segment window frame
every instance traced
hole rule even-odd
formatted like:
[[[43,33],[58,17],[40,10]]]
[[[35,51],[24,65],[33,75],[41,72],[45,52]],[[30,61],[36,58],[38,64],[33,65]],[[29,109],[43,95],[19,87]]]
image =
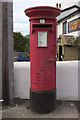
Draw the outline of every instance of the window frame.
[[[67,21],[66,21],[64,22],[63,23],[63,34],[67,34]]]

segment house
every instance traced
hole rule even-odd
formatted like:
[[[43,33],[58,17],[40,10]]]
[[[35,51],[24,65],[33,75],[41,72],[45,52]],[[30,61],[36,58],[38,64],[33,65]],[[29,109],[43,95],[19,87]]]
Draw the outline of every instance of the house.
[[[75,37],[80,36],[80,7],[76,5],[74,5],[72,6],[62,10],[60,16],[57,17],[57,38],[59,38],[59,36],[63,34],[66,35],[70,35]]]
[[[57,17],[57,40],[58,38],[57,47],[57,60],[62,61],[62,60],[64,61],[68,60],[66,61],[71,60],[78,60],[79,55],[80,57],[79,52],[80,50],[78,49],[80,49],[78,45],[75,45],[76,36],[77,37],[79,37],[80,35],[80,7],[76,5],[74,5],[72,6],[62,10],[60,16]]]

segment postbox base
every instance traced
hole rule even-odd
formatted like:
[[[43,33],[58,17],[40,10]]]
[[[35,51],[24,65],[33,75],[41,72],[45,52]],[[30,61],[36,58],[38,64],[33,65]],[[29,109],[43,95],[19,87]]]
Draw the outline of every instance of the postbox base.
[[[35,91],[31,90],[31,94],[30,105],[30,110],[34,112],[44,114],[45,112],[45,114],[50,112],[54,110],[56,105],[56,91],[54,88],[54,90],[40,91]]]

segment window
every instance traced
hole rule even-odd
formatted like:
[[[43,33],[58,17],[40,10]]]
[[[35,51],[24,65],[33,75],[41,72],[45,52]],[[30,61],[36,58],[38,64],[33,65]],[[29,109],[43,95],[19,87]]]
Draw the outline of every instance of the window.
[[[66,34],[67,32],[67,22],[66,20],[63,24],[63,34]]]

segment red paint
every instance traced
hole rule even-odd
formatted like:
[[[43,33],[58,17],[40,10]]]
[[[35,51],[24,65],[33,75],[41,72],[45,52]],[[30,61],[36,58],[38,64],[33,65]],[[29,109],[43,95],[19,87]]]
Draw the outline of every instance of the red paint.
[[[36,7],[30,8],[25,10],[26,15],[29,17],[30,17],[30,53],[31,69],[31,76],[30,74],[31,82],[31,87],[32,89],[41,90],[48,90],[55,89],[56,87],[56,15],[57,17],[60,13],[60,10],[57,8],[42,6],[44,7],[39,6],[41,7]],[[38,47],[38,32],[40,31],[47,32],[47,47]],[[38,25],[42,25],[44,26],[44,28],[39,28],[41,27],[35,28],[33,26],[33,24]],[[45,23],[40,23],[40,19],[43,18],[45,19]],[[44,25],[48,24],[46,25],[53,25],[50,27],[46,27]]]

